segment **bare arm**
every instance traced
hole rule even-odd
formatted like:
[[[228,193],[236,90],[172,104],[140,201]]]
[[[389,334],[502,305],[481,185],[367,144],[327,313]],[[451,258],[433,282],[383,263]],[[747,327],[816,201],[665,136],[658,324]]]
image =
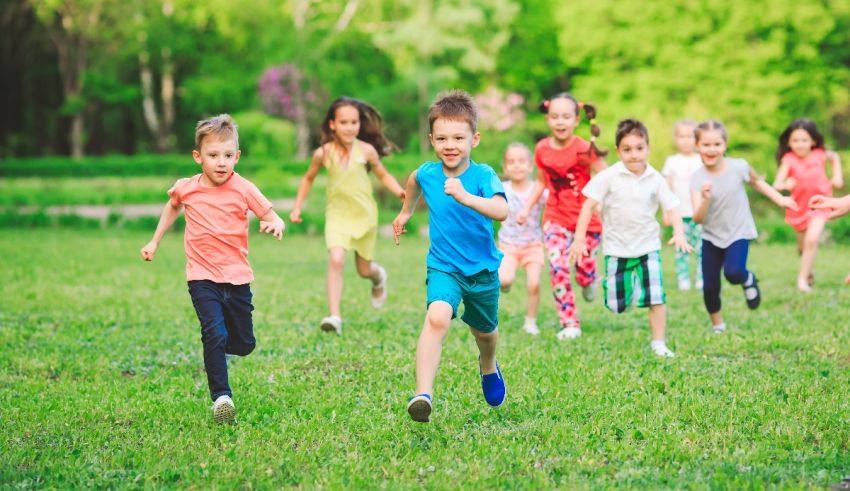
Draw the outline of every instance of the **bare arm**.
[[[158,248],[160,242],[165,233],[173,224],[176,219],[182,211],[183,205],[173,205],[169,199],[163,210],[152,239],[142,248],[140,252],[143,259],[147,261],[152,261]]]
[[[828,197],[821,195],[813,196],[810,200],[808,206],[814,209],[826,209],[830,210],[829,219],[836,218],[844,215],[850,212],[850,194],[840,197]]]
[[[572,263],[576,262],[579,258],[588,254],[586,243],[586,234],[593,211],[599,202],[588,197],[583,204],[577,221],[575,235],[572,243],[568,250],[568,261]]]
[[[273,209],[269,209],[260,219],[260,231],[264,233],[269,233],[281,241],[285,225],[283,221]]]
[[[696,223],[701,224],[703,223],[709,208],[711,195],[711,182],[704,182],[699,192],[695,191],[691,191],[692,204],[694,212],[693,219]]]
[[[394,238],[396,245],[399,245],[400,236],[407,232],[406,225],[412,216],[418,201],[421,195],[421,188],[416,179],[416,171],[413,171],[408,178],[404,195],[405,195],[402,209],[393,221],[393,226]]]
[[[684,252],[692,252],[693,248],[688,244],[684,234],[684,227],[680,212],[675,208],[664,211],[668,215],[673,228],[673,236],[667,243],[674,245],[677,250]]]
[[[780,191],[793,189],[795,183],[793,179],[789,179],[788,177],[790,166],[787,161],[783,160],[780,165],[776,176],[773,185],[775,189]]]
[[[493,220],[503,221],[507,218],[509,209],[506,199],[501,195],[495,195],[489,198],[473,195],[465,190],[461,182],[458,178],[448,178],[445,182],[445,192],[459,203],[472,209]]]
[[[832,172],[831,183],[834,188],[839,188],[843,187],[844,183],[843,178],[843,173],[841,161],[840,157],[837,152],[831,151],[827,151],[827,157],[832,161]]]
[[[321,168],[324,155],[324,150],[321,146],[314,153],[308,168],[299,185],[294,206],[290,214],[290,220],[294,223],[302,223],[301,210],[304,202],[311,188],[313,182],[318,173]]]
[[[664,226],[669,226],[672,224],[671,220],[671,216],[667,210],[662,210],[662,221]],[[668,186],[671,189],[673,189],[673,176],[668,174],[665,178]]]
[[[535,182],[531,195],[524,208],[517,213],[516,220],[518,224],[524,224],[526,221],[529,214],[536,203],[538,203],[544,192],[546,187],[546,183],[545,176],[543,176],[543,172],[538,172],[537,179]]]
[[[750,182],[752,187],[770,199],[776,204],[781,207],[795,210],[799,209],[796,203],[792,198],[783,195],[769,184],[750,167]]]
[[[392,174],[389,173],[383,165],[377,152],[372,145],[368,145],[366,152],[367,159],[373,172],[384,187],[401,199],[404,200],[404,190]]]

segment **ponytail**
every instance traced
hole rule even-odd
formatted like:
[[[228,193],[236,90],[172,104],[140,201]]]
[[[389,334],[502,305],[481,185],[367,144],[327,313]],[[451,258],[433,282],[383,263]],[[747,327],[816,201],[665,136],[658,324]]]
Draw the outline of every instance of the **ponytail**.
[[[573,102],[576,108],[576,115],[579,116],[579,112],[583,109],[589,123],[591,135],[590,142],[590,148],[587,153],[593,158],[606,156],[609,152],[601,149],[596,145],[596,139],[600,136],[601,132],[600,128],[596,123],[596,116],[597,114],[595,106],[589,103],[583,103],[578,101],[575,97],[566,92],[562,92],[552,97],[545,99],[539,104],[538,109],[542,114],[548,114],[551,101],[557,99],[567,99]]]

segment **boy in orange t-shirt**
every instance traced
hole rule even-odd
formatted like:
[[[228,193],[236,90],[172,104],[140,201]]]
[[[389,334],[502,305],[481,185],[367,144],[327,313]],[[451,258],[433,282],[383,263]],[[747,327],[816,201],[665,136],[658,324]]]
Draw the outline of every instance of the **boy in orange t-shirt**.
[[[229,115],[223,114],[198,123],[195,136],[195,148],[192,153],[195,162],[201,165],[202,172],[190,178],[179,179],[168,192],[170,198],[164,209],[153,237],[140,251],[145,261],[152,261],[162,238],[185,206],[186,223],[184,241],[187,260],[186,271],[190,295],[201,325],[205,369],[213,404],[213,417],[218,424],[235,420],[235,410],[227,372],[227,354],[246,356],[257,346],[253,333],[250,281],[254,278],[248,259],[248,209],[260,218],[260,231],[271,234],[280,241],[285,226],[283,220],[273,211],[271,202],[251,183],[233,171],[239,157],[237,126]]]

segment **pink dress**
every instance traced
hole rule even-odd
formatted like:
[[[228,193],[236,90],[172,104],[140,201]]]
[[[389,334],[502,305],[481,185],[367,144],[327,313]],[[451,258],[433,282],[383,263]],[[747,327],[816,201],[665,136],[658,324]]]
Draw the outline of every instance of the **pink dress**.
[[[805,158],[801,158],[792,152],[788,152],[783,156],[782,160],[789,163],[789,176],[797,182],[791,192],[791,196],[799,206],[797,211],[786,209],[786,222],[799,232],[806,230],[809,222],[813,217],[819,216],[826,219],[829,211],[821,210],[813,210],[808,208],[808,203],[811,197],[817,194],[832,196],[832,187],[825,170],[826,154],[823,149],[818,148],[811,151]]]

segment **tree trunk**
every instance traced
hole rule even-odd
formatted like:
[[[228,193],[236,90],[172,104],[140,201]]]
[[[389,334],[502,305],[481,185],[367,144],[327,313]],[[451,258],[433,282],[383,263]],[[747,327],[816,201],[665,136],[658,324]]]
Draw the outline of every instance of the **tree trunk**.
[[[162,58],[161,90],[162,112],[163,113],[161,131],[161,147],[163,152],[170,152],[174,147],[176,138],[173,132],[175,119],[175,97],[174,67],[170,48],[163,48],[161,52]]]
[[[422,76],[418,77],[417,85],[419,102],[418,107],[419,134],[420,138],[419,147],[421,153],[424,154],[428,153],[430,149],[428,136],[430,133],[430,129],[428,119],[427,108],[429,105],[429,91],[427,77],[424,73]]]
[[[85,138],[84,131],[84,112],[81,110],[72,116],[71,123],[70,139],[71,151],[71,156],[75,159],[81,159],[84,155]]]

